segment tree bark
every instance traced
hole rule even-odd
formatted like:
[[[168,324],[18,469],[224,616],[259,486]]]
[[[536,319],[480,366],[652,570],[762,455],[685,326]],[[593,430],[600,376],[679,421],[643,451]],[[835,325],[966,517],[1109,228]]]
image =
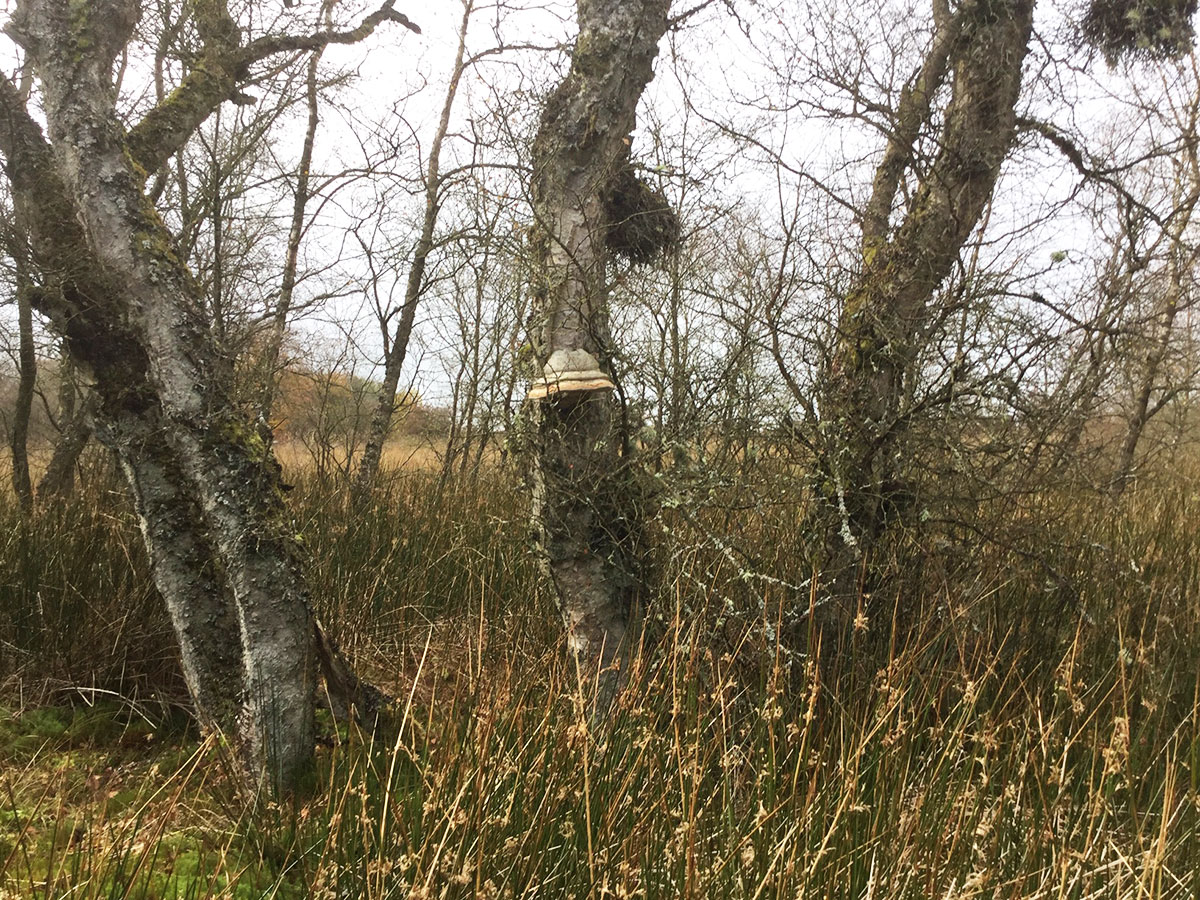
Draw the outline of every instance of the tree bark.
[[[668,0],[577,0],[579,30],[568,75],[548,99],[533,150],[533,206],[537,224],[532,341],[540,364],[546,367],[555,351],[584,351],[602,364],[614,355],[608,320],[605,191],[626,158],[637,105],[653,74],[652,64],[668,25]],[[541,565],[554,590],[567,631],[569,647],[593,696],[592,716],[603,715],[622,681],[632,603],[638,584],[635,549],[640,525],[616,407],[610,390],[557,390],[531,402],[533,515]]]
[[[203,513],[175,461],[174,454],[155,409],[151,408],[139,415],[124,410],[109,418],[98,433],[101,441],[115,452],[129,483],[157,589],[165,601],[179,643],[182,669],[203,731],[224,734],[233,741],[239,738],[239,699],[242,688],[242,657],[237,636],[239,627],[233,604],[228,599]],[[244,757],[252,746],[238,747]]]
[[[1015,110],[1031,29],[1033,0],[986,0],[962,8],[952,19],[943,19],[915,88],[902,94],[897,130],[884,155],[864,223],[861,271],[847,295],[832,354],[819,388],[821,449],[815,473],[816,521],[812,523],[818,545],[823,548],[823,581],[830,598],[822,617],[841,628],[856,613],[859,568],[903,502],[902,485],[905,378],[911,374],[919,352],[918,338],[933,294],[949,273],[963,245],[979,221],[1015,135]],[[943,72],[951,78],[951,92],[938,137],[938,153],[921,181],[897,229],[888,237],[887,223],[900,179],[898,170],[912,163],[913,141],[930,122],[931,98]]]
[[[31,511],[33,504],[33,492],[29,469],[28,450],[28,436],[37,374],[36,353],[34,342],[31,297],[32,286],[28,263],[22,242],[19,238],[13,242],[16,276],[16,296],[18,311],[18,386],[10,442],[12,461],[12,485],[22,510],[26,513]]]

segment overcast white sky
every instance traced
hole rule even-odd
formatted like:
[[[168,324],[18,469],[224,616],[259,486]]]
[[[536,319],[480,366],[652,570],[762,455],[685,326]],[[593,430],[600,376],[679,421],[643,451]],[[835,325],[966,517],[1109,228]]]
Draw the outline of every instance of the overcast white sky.
[[[702,192],[771,223],[793,206],[798,192],[811,192],[814,179],[859,202],[868,188],[871,157],[883,147],[880,132],[865,126],[851,97],[812,77],[806,66],[834,64],[840,56],[876,69],[861,72],[864,98],[884,101],[912,70],[926,35],[927,3],[889,0],[881,7],[823,0],[805,6],[784,0],[738,3],[750,35],[718,4],[666,42],[657,63],[657,76],[643,102],[646,119],[657,122],[670,153],[700,145],[720,163],[707,170]],[[396,170],[411,177],[420,169],[442,102],[456,44],[461,7],[455,0],[399,1],[396,6],[423,29],[419,36],[390,23],[361,45],[331,48],[324,57],[328,69],[352,68],[357,76],[323,106],[314,171],[327,173],[362,164],[361,140],[374,128],[394,134],[402,155]],[[1050,252],[1067,251],[1068,260],[1040,279],[1039,289],[1069,292],[1083,278],[1094,234],[1070,205],[1036,226],[1029,224],[1065,201],[1079,182],[1063,161],[1047,149],[1024,147],[1006,169],[988,231],[999,239],[990,252],[1008,259],[1026,257],[1032,270],[1047,268]],[[1067,60],[1058,39],[1067,23],[1059,6],[1042,1],[1023,106],[1099,143],[1120,119],[1134,81],[1152,93],[1171,75],[1143,71],[1132,80],[1124,73],[1108,73],[1098,61],[1085,69]],[[484,120],[496,100],[520,92],[523,121],[508,124],[528,132],[538,93],[549,90],[565,62],[565,52],[520,52],[494,58],[474,70],[461,87],[452,134],[462,135],[470,118]],[[572,2],[482,2],[469,31],[470,52],[505,43],[562,46],[574,31]],[[335,321],[350,331],[366,360],[380,355],[378,332],[364,317],[364,297],[355,291],[359,263],[347,260],[301,290],[341,289],[345,295],[308,316],[298,327],[335,345],[339,339]],[[449,386],[433,357],[454,349],[438,325],[439,305],[430,297],[418,320],[418,344],[410,355],[413,382],[432,400],[444,399]],[[303,251],[309,267],[324,268],[349,245],[343,236],[347,214],[379,187],[365,182],[324,209]],[[289,11],[274,1],[251,4],[247,24],[297,30],[312,26],[318,4],[304,0]],[[376,236],[401,251],[411,246],[417,198],[398,207]],[[760,149],[741,148],[714,134],[703,118],[734,125],[780,156],[792,171],[779,172]],[[300,111],[276,137],[275,155],[285,162],[297,158],[300,136]],[[465,161],[469,143],[451,138],[443,168]],[[339,19],[356,21],[371,4],[353,0],[338,5]],[[7,38],[0,38],[0,64],[11,74],[17,54]],[[813,233],[849,228],[845,214],[839,222],[812,221]],[[0,20],[7,18],[15,0],[0,0]],[[519,198],[513,196],[513,217],[524,215]],[[404,260],[397,257],[395,276],[404,279]],[[646,154],[649,142],[642,136],[634,149]],[[285,220],[290,205],[284,201],[275,210]],[[1004,238],[1022,227],[1018,241]],[[127,79],[138,78],[136,64]]]

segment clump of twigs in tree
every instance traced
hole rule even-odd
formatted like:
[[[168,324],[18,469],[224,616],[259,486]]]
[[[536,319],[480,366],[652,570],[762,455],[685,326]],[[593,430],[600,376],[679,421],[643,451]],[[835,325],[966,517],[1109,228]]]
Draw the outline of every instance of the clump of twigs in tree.
[[[606,243],[610,251],[635,263],[646,263],[663,254],[679,242],[681,229],[679,218],[664,194],[639,178],[627,154],[619,162],[605,192],[604,199],[607,222]]]
[[[1083,39],[1102,53],[1109,64],[1114,65],[1124,58],[1137,58],[1149,60],[1174,59],[1186,54],[1192,46],[1194,32],[1191,20],[1197,9],[1198,0],[1090,0],[1080,26]]]

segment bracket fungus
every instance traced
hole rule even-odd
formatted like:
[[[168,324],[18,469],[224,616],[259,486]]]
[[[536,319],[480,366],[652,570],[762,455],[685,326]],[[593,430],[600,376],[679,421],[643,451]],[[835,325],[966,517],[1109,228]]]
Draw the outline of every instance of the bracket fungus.
[[[560,349],[553,352],[544,367],[542,376],[534,381],[528,393],[529,399],[543,399],[556,394],[571,392],[580,392],[615,389],[615,384],[601,368],[595,357],[585,350],[579,349],[564,350]]]

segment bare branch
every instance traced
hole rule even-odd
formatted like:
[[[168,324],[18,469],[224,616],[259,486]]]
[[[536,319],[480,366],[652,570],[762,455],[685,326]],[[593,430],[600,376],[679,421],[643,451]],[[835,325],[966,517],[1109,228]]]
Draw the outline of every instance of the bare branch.
[[[1086,160],[1082,151],[1070,137],[1053,124],[1026,117],[1018,117],[1016,124],[1019,130],[1035,133],[1049,141],[1072,165],[1085,179],[1111,187],[1130,207],[1139,211],[1161,228],[1166,228],[1165,222],[1154,211],[1137,199],[1105,169],[1096,165],[1093,161]]]
[[[420,35],[421,29],[406,16],[394,10],[395,0],[388,0],[377,10],[368,16],[355,28],[345,31],[327,30],[310,35],[289,35],[267,36],[252,41],[244,50],[248,64],[279,53],[313,51],[334,44],[346,45],[356,43],[371,35],[379,25],[388,21],[395,22]]]
[[[317,50],[332,44],[353,44],[371,35],[384,22],[396,22],[417,33],[421,30],[404,15],[394,10],[395,0],[388,0],[356,27],[347,31],[325,30],[309,35],[279,35],[260,38],[244,46],[222,0],[210,0],[197,6],[198,27],[205,39],[205,49],[197,63],[176,90],[157,105],[128,133],[128,145],[134,160],[147,173],[155,171],[182,147],[198,127],[223,101],[245,102],[246,98],[239,90],[253,64],[274,55]]]
[[[912,161],[913,149],[922,128],[927,126],[931,115],[933,98],[947,76],[951,53],[962,31],[962,15],[940,20],[930,50],[912,83],[903,89],[895,115],[895,126],[889,135],[885,154],[876,171],[870,199],[861,217],[864,250],[870,252],[886,239],[889,218],[901,177]]]
[[[671,30],[677,28],[689,19],[701,12],[705,9],[715,4],[719,0],[703,0],[700,3],[672,17],[668,21],[668,26]]]

